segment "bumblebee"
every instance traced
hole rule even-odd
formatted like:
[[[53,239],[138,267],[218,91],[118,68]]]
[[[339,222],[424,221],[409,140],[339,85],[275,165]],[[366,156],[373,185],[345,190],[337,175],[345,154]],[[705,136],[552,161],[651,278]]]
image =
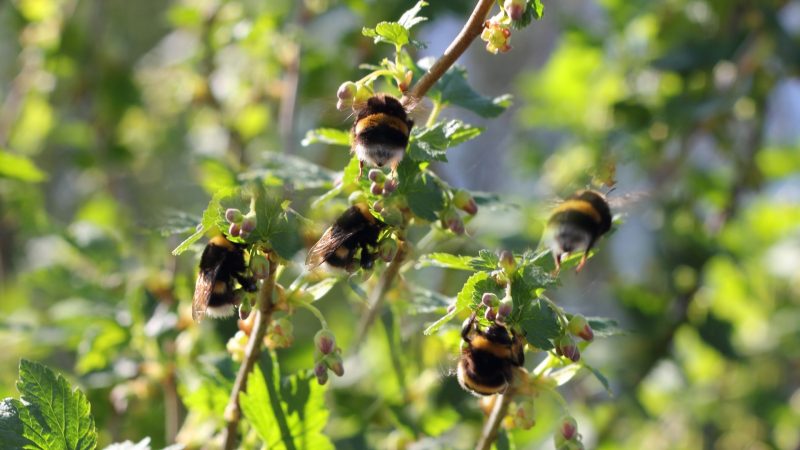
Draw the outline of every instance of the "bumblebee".
[[[366,270],[372,268],[376,255],[376,247],[380,232],[386,225],[372,215],[365,204],[358,204],[347,209],[311,248],[307,257],[306,262],[308,269],[312,270],[324,262],[338,268],[343,268],[348,271],[352,271],[354,267],[356,254],[360,247],[360,266]]]
[[[372,166],[383,167],[387,165],[394,171],[404,156],[414,122],[408,116],[407,112],[399,100],[389,94],[378,94],[369,98],[364,105],[357,109],[355,121],[352,128],[353,142],[352,151],[358,157],[360,164],[359,178],[361,176],[365,162]]]
[[[476,395],[483,396],[503,393],[507,390],[518,371],[523,371],[525,338],[500,325],[494,324],[485,330],[481,329],[474,314],[465,321],[462,330],[462,351],[457,370],[457,377],[460,385],[466,390]]]
[[[605,198],[601,193],[591,190],[582,190],[574,194],[555,208],[548,221],[545,240],[549,245],[555,261],[556,270],[559,270],[562,258],[572,252],[583,252],[583,257],[575,270],[579,272],[585,264],[589,252],[599,238],[611,229],[612,217],[609,205]]]
[[[213,318],[227,317],[234,313],[234,308],[238,303],[234,290],[234,278],[246,292],[254,292],[258,289],[255,280],[248,272],[244,256],[244,245],[231,242],[220,234],[211,239],[202,253],[192,304],[192,316],[195,321],[200,321],[206,316]]]

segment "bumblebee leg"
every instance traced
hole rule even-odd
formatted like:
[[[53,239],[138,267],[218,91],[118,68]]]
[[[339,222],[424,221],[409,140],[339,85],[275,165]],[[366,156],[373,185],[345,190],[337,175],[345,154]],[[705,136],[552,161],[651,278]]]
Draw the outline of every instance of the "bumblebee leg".
[[[464,341],[470,342],[469,333],[473,326],[476,316],[474,312],[464,323],[462,327],[461,336]]]
[[[557,254],[554,252],[552,252],[554,260],[555,268],[552,273],[552,275],[556,275],[560,272],[561,264],[561,258],[562,254]]]
[[[358,179],[362,179],[361,178],[363,174],[364,161],[363,163],[363,161],[359,160],[359,170]]]
[[[576,268],[576,273],[579,273],[586,263],[587,261],[588,253],[588,249],[583,255],[577,267]]]

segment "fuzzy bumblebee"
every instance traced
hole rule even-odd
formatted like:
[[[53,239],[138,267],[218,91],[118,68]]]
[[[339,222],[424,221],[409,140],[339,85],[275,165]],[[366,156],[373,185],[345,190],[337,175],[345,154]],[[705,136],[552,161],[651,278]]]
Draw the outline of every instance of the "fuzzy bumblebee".
[[[360,266],[366,270],[370,269],[374,263],[378,238],[381,231],[386,225],[373,216],[365,204],[358,204],[347,209],[311,248],[306,260],[307,267],[311,270],[326,262],[334,267],[343,268],[349,271],[353,270],[357,253],[360,248]]]
[[[213,318],[226,317],[232,315],[239,302],[235,293],[234,280],[238,281],[242,288],[248,292],[254,292],[258,289],[255,280],[248,272],[244,255],[245,246],[230,241],[220,234],[211,239],[203,251],[199,266],[199,272],[192,301],[192,316],[195,321],[199,321],[207,316]]]
[[[557,270],[558,270],[564,257],[573,252],[582,252],[583,256],[575,271],[580,271],[585,264],[588,254],[599,238],[610,230],[612,222],[612,216],[608,202],[601,193],[591,190],[582,190],[573,195],[556,207],[548,221],[545,239],[552,252]]]
[[[525,339],[505,327],[495,323],[486,329],[482,329],[473,315],[464,322],[461,334],[463,340],[461,356],[457,370],[457,377],[460,385],[466,390],[477,395],[483,396],[506,392],[516,374],[523,369]]]
[[[362,106],[356,109],[356,119],[352,127],[353,143],[351,151],[355,153],[360,163],[359,178],[362,174],[364,163],[379,167],[390,166],[393,172],[404,156],[414,122],[408,117],[408,113],[399,100],[389,94],[377,94],[368,98]]]

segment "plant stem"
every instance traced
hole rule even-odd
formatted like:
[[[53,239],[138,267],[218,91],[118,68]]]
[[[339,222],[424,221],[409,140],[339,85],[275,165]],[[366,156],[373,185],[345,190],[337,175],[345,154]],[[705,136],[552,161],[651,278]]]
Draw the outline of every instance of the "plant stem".
[[[381,276],[376,288],[370,292],[368,301],[369,305],[369,310],[365,316],[363,316],[355,342],[356,349],[365,338],[368,331],[381,309],[385,300],[385,296],[399,272],[407,253],[406,245],[404,241],[399,241],[398,250],[393,259]]]
[[[269,263],[268,278],[262,283],[258,297],[255,325],[249,338],[244,358],[237,374],[228,404],[225,409],[224,416],[226,423],[226,428],[224,432],[224,450],[230,450],[235,449],[238,423],[241,416],[239,401],[239,394],[246,390],[247,380],[250,373],[261,352],[261,346],[273,312],[273,294],[275,287],[277,264],[268,254]]]
[[[475,38],[477,38],[482,32],[486,18],[495,1],[492,0],[479,0],[468,20],[460,32],[444,52],[440,58],[433,64],[426,74],[417,81],[404,97],[403,102],[405,104],[422,98],[433,85],[455,62],[464,52]]]
[[[480,438],[476,446],[476,450],[489,450],[493,442],[496,440],[499,427],[507,413],[512,396],[509,392],[505,394],[499,394],[491,413],[484,425]]]

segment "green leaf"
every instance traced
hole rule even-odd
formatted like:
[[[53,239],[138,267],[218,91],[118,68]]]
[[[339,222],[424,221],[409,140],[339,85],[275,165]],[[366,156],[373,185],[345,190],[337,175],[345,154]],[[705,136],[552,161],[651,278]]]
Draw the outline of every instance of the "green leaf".
[[[24,428],[18,408],[26,408],[18,400],[7,398],[0,402],[0,443],[6,448],[22,448],[31,441],[24,438]]]
[[[609,318],[599,317],[588,317],[587,321],[592,329],[595,337],[607,337],[628,334],[625,330],[619,327],[617,321]]]
[[[249,377],[247,391],[240,394],[240,402],[244,416],[253,427],[269,449],[295,449],[300,450],[323,449],[334,449],[333,444],[323,433],[329,414],[324,402],[325,387],[318,384],[309,371],[291,376],[284,383],[280,383],[280,372],[273,354],[262,359]]]
[[[310,286],[305,288],[306,293],[312,296],[314,302],[324,297],[339,281],[341,279],[336,277],[332,277],[330,278],[326,278]]]
[[[511,96],[508,94],[496,97],[485,97],[474,91],[467,81],[466,71],[462,66],[453,65],[437,82],[430,91],[430,95],[438,98],[444,103],[456,105],[471,111],[483,117],[490,118],[498,116],[511,105]],[[419,61],[418,65],[424,70],[428,70],[433,63],[432,59],[426,58]]]
[[[410,29],[417,24],[424,21],[428,21],[427,17],[423,17],[417,16],[423,7],[427,6],[429,4],[424,1],[419,1],[415,6],[408,10],[402,15],[398,21],[398,23],[407,29]]]
[[[581,369],[581,365],[575,364],[570,364],[560,369],[551,372],[548,377],[554,381],[555,381],[557,386],[561,386],[565,384],[571,380]]]
[[[431,253],[422,256],[418,259],[417,268],[426,267],[437,267],[461,270],[473,271],[475,270],[470,263],[475,259],[473,257],[467,256],[454,255],[446,253]]]
[[[476,272],[468,279],[457,296],[455,306],[450,312],[429,326],[423,333],[429,335],[435,333],[443,325],[456,316],[460,312],[469,309],[474,310],[480,302],[484,292],[491,292],[501,297],[503,296],[503,290],[487,272]]]
[[[473,258],[472,262],[470,263],[470,267],[474,270],[494,271],[498,268],[499,261],[499,257],[493,252],[488,250],[483,249],[480,250],[477,258]]]
[[[446,156],[446,150],[477,137],[483,130],[458,120],[451,120],[446,122],[438,122],[430,127],[415,129],[412,134],[414,138],[409,145],[408,156],[413,159],[420,162],[431,161],[447,161]]]
[[[296,190],[332,187],[336,174],[329,170],[311,162],[306,159],[280,153],[270,152],[262,152],[261,156],[264,160],[261,168],[243,173],[239,176],[240,181],[262,180],[265,185],[283,187],[289,184]]]
[[[560,336],[561,330],[556,314],[547,303],[541,300],[535,300],[520,322],[520,326],[526,334],[526,339],[529,343],[542,350],[549,350],[554,348],[550,340]]]
[[[413,303],[406,312],[410,314],[422,314],[438,312],[443,312],[449,306],[454,303],[454,299],[441,294],[419,286],[414,285],[409,288],[413,299]]]
[[[432,175],[421,171],[418,164],[412,161],[408,158],[404,158],[398,168],[398,175],[399,185],[398,192],[405,195],[410,209],[417,216],[431,222],[437,220],[437,213],[443,209],[445,205],[444,195],[440,187],[433,179]]]
[[[84,394],[80,390],[72,388],[66,379],[40,364],[22,359],[20,363],[18,386],[22,401],[13,400],[13,404],[23,425],[23,436],[34,444],[25,448],[40,448],[48,450],[72,450],[95,449],[97,437],[94,420],[90,412],[90,405]]]
[[[320,128],[318,129],[310,130],[307,132],[305,138],[300,143],[304,146],[308,146],[315,143],[319,143],[351,147],[351,134],[349,130],[348,131],[330,128]]]
[[[592,373],[595,377],[603,386],[609,395],[613,396],[613,392],[607,379],[600,371],[593,367],[587,364],[583,363],[582,365]]]
[[[522,16],[519,20],[511,22],[514,29],[520,29],[529,25],[534,20],[540,20],[543,16],[544,6],[540,0],[529,0]]]
[[[47,179],[47,174],[41,170],[26,156],[14,154],[0,149],[0,178],[7,178],[14,179],[26,182],[40,182]]]
[[[200,239],[210,230],[214,228],[221,229],[225,227],[226,222],[224,218],[224,211],[221,204],[221,199],[232,196],[237,191],[234,189],[222,189],[213,196],[203,214],[203,218],[199,227],[196,231],[176,247],[172,252],[173,255],[179,255],[188,249],[194,243]]]
[[[362,30],[362,35],[373,38],[374,43],[378,43],[382,42],[392,44],[398,49],[408,44],[410,37],[408,29],[396,22],[389,22],[385,21],[377,24],[375,28],[364,27]]]
[[[279,256],[285,259],[291,259],[302,246],[298,230],[297,218],[295,214],[287,214],[286,205],[282,199],[265,190],[263,184],[256,182],[254,194],[256,198],[255,207],[257,222],[255,230],[247,237],[248,242],[264,242],[277,252]]]

